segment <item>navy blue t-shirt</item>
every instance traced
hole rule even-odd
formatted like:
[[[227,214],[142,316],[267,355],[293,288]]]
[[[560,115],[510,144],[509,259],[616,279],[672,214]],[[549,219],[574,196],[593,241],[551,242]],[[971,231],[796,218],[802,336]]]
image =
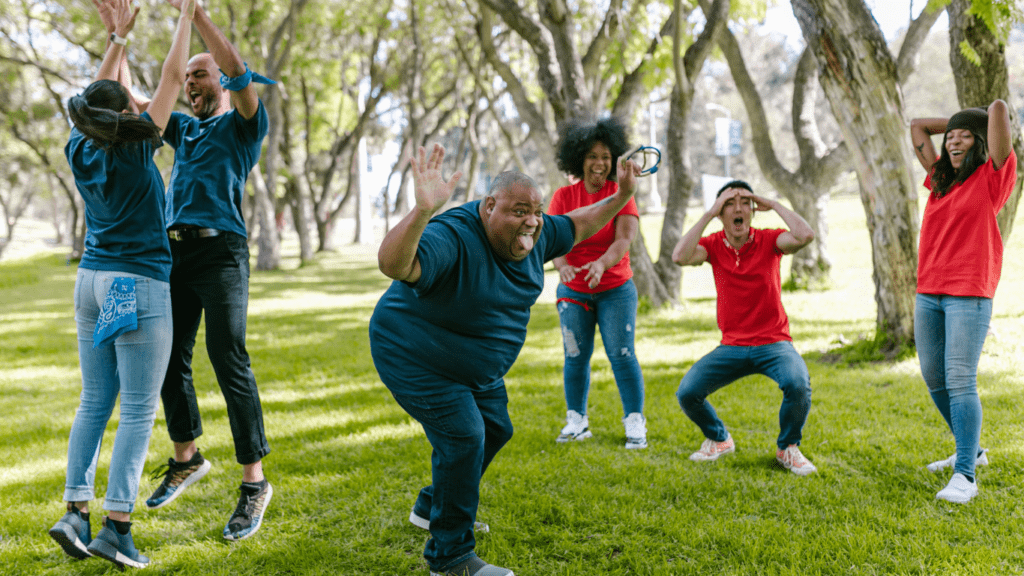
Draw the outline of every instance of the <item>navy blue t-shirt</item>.
[[[165,192],[162,177],[153,160],[156,147],[152,142],[129,143],[113,147],[105,151],[88,139],[76,128],[72,128],[65,152],[78,190],[84,200],[86,225],[85,250],[79,266],[84,269],[126,272],[168,282],[171,268],[171,255],[164,223]],[[147,112],[141,118],[152,120]]]
[[[247,233],[241,207],[247,176],[260,158],[262,140],[268,134],[269,122],[266,110],[261,101],[257,111],[248,121],[235,110],[201,121],[194,117],[176,112],[172,113],[163,134],[163,139],[175,149],[174,164],[167,193],[166,224],[168,228],[175,225],[191,225],[231,232],[246,237]]]
[[[574,242],[575,227],[569,217],[544,215],[541,235],[526,259],[518,262],[500,259],[494,253],[487,239],[478,211],[479,201],[473,201],[431,218],[416,248],[422,275],[415,284],[394,281],[377,304],[369,326],[371,353],[381,379],[393,393],[404,395],[423,395],[443,393],[463,384],[476,392],[502,386],[504,376],[515,361],[525,341],[531,307],[542,292],[544,284],[543,264],[570,251]]]

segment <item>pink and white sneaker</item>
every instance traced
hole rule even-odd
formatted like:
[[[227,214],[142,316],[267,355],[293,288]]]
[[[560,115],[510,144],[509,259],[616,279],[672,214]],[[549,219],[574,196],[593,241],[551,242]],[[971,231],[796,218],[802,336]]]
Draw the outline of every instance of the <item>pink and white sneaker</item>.
[[[816,467],[802,455],[798,445],[793,444],[782,450],[778,450],[776,454],[776,459],[779,464],[799,476],[805,476],[817,471]]]

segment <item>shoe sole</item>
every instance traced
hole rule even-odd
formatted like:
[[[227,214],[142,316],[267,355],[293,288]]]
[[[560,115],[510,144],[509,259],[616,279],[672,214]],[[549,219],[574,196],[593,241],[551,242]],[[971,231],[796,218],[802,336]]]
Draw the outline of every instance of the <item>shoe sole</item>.
[[[418,528],[429,531],[430,527],[430,521],[427,519],[420,516],[413,511],[410,511],[409,522]],[[489,533],[489,525],[482,522],[474,522],[474,533]]]
[[[273,493],[272,485],[268,483],[267,487],[268,489],[262,512],[259,517],[254,526],[251,527],[249,532],[246,533],[239,536],[229,533],[223,534],[224,539],[231,541],[238,541],[246,539],[254,535],[260,528],[271,500]]]
[[[644,449],[648,447],[648,443],[644,440],[642,443],[638,442],[633,442],[627,441],[625,445],[625,449]]]
[[[592,433],[589,429],[579,434],[574,436],[570,435],[561,435],[556,438],[556,443],[567,443],[573,441],[580,441],[594,437]]]
[[[796,468],[790,464],[781,459],[776,456],[776,462],[783,468],[799,476],[807,476],[817,471],[816,467],[812,465],[808,467]]]
[[[735,449],[735,445],[725,450],[718,452],[714,455],[710,457],[705,457],[703,453],[697,452],[691,455],[689,458],[691,461],[700,462],[705,462],[716,461],[720,457],[726,454],[734,453]]]
[[[147,499],[146,505],[148,509],[153,510],[159,509],[169,504],[179,497],[188,487],[202,479],[212,467],[210,460],[205,460],[199,469],[186,478],[167,498],[158,504],[152,506]]]
[[[941,491],[936,495],[936,499],[958,504],[966,504],[970,502],[977,494],[972,495],[965,498],[961,495],[957,494],[953,495],[943,495]]]
[[[62,523],[50,529],[48,533],[61,547],[66,554],[76,559],[86,559],[92,556],[85,545],[79,539],[72,526]]]
[[[89,550],[93,555],[107,560],[113,563],[123,570],[125,566],[141,569],[148,566],[148,562],[144,563],[134,560],[123,554],[113,545],[103,540],[95,540],[89,545]]]

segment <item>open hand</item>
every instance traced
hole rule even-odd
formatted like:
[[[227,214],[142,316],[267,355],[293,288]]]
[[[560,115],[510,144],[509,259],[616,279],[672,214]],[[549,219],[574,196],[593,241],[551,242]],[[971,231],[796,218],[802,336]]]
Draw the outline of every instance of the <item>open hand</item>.
[[[113,13],[114,33],[123,38],[126,38],[133,28],[135,24],[136,17],[139,12],[140,8],[136,7],[133,9],[128,0],[109,0],[113,6]]]
[[[755,211],[769,211],[773,210],[774,205],[772,201],[750,193],[743,193],[742,195],[752,199],[752,206]]]
[[[113,0],[91,0],[98,12],[102,23],[108,34],[113,33],[115,29]]]
[[[581,269],[570,265],[565,265],[558,269],[560,280],[563,284],[567,284],[574,279]]]
[[[442,145],[435,143],[428,159],[424,146],[418,147],[418,161],[416,154],[410,158],[415,186],[415,196],[417,209],[432,214],[442,207],[451,197],[462,173],[457,171],[448,182],[444,181],[441,170],[443,165],[445,150]]]

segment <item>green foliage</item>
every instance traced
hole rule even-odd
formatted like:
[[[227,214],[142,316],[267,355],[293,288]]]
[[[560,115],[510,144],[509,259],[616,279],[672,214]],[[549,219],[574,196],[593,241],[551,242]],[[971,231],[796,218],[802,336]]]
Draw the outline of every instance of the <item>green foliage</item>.
[[[959,43],[959,48],[963,56],[976,66],[980,66],[981,62],[980,57],[968,41],[964,40]]]
[[[873,338],[862,338],[854,342],[831,350],[820,357],[821,361],[841,363],[850,366],[866,363],[887,363],[903,361],[914,357],[916,353],[914,346],[909,343],[897,343],[883,333],[877,333]]]

